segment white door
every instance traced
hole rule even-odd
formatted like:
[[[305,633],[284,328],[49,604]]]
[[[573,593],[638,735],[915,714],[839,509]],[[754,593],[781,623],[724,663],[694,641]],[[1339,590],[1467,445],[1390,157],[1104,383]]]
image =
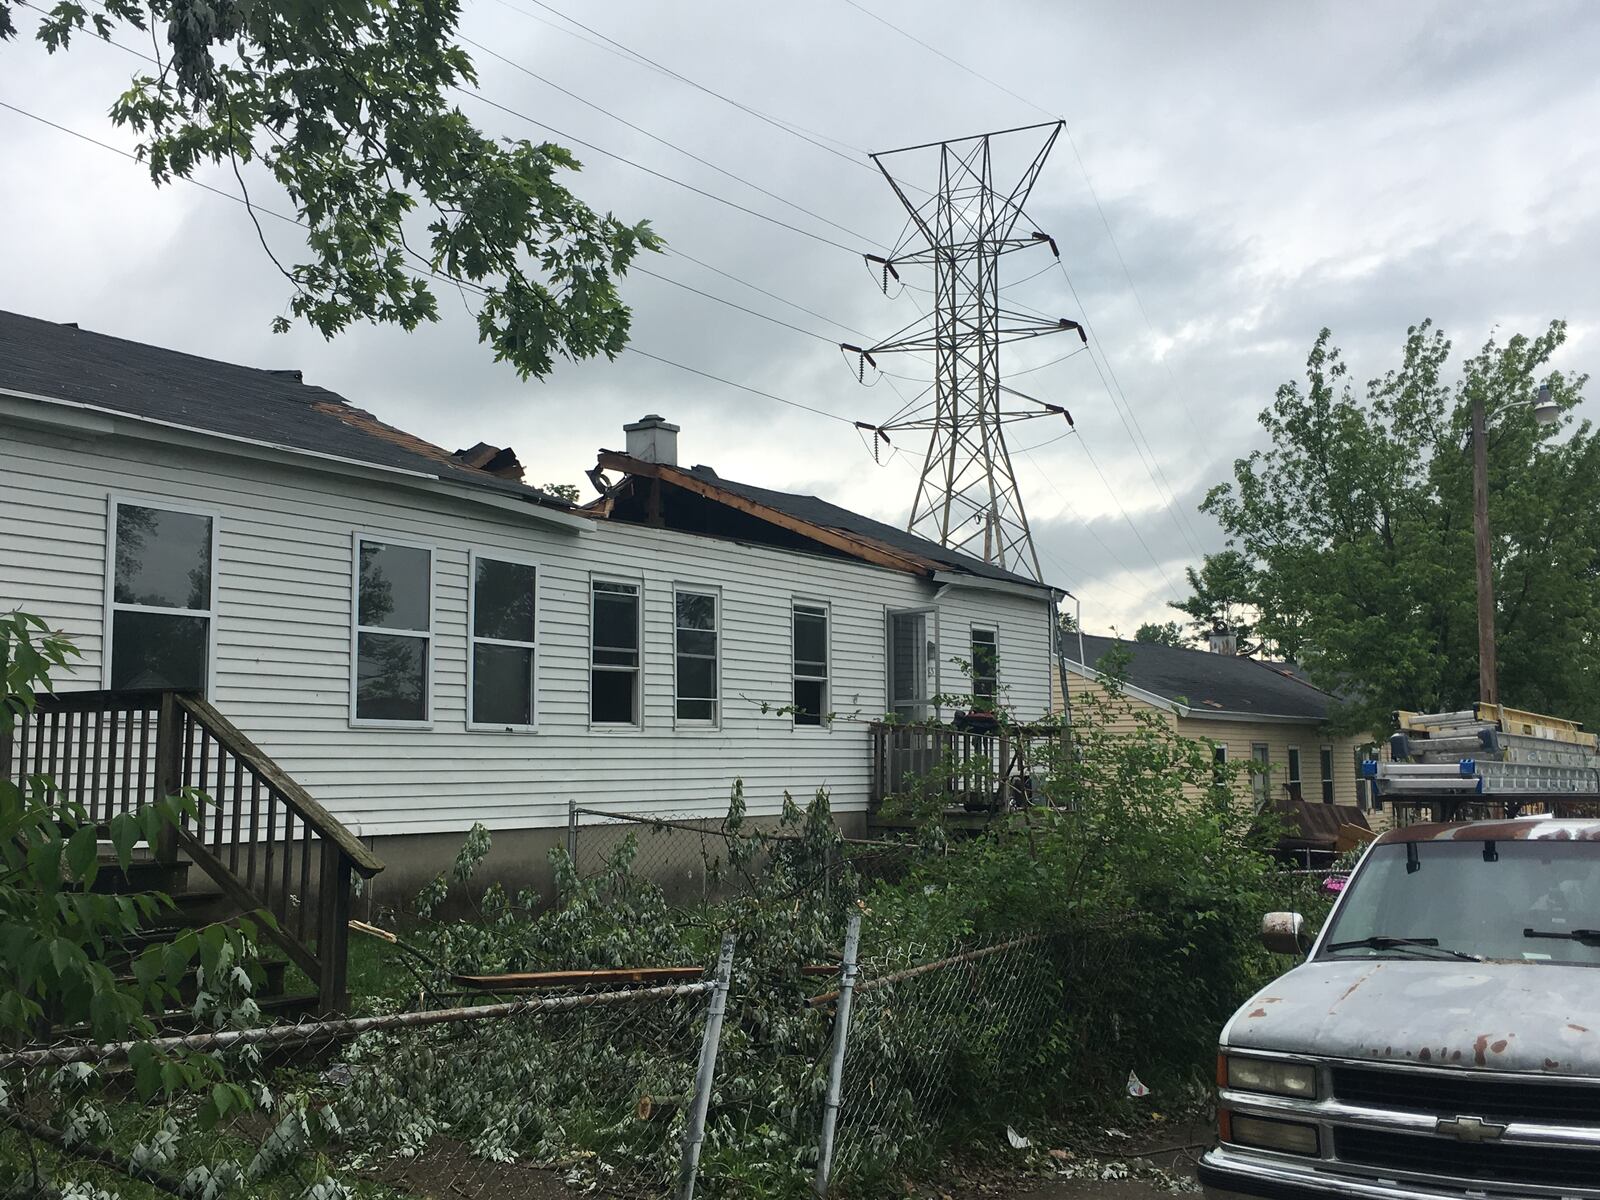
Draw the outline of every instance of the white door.
[[[892,610],[887,615],[887,646],[889,711],[903,721],[923,721],[935,716],[934,698],[937,692],[938,649],[937,612],[932,609]]]

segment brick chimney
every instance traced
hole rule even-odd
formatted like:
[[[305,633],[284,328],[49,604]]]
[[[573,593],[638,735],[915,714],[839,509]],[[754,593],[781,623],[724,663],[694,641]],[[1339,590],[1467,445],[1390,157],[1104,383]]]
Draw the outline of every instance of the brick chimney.
[[[668,422],[658,414],[648,414],[638,421],[624,425],[626,440],[625,451],[631,457],[649,462],[672,466],[677,466],[677,437],[681,427]]]

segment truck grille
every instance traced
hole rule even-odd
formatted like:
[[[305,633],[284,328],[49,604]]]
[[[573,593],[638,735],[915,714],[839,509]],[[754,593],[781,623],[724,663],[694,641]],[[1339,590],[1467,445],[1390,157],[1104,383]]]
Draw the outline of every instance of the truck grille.
[[[1485,1182],[1497,1182],[1590,1188],[1600,1179],[1600,1150],[1489,1144],[1470,1144],[1442,1138],[1340,1127],[1334,1135],[1336,1157],[1346,1164]]]
[[[1332,1072],[1333,1095],[1345,1103],[1449,1116],[1470,1115],[1496,1121],[1600,1125],[1600,1086],[1531,1080],[1497,1079],[1488,1075],[1442,1070],[1389,1070],[1337,1065]]]

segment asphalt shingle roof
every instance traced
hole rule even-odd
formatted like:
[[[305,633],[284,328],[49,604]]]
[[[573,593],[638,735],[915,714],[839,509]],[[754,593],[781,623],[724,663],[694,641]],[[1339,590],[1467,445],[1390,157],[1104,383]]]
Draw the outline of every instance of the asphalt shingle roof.
[[[906,531],[840,507],[814,496],[777,491],[729,480],[706,466],[695,466],[691,471],[696,477],[723,488],[734,494],[813,524],[869,538],[895,549],[929,560],[952,570],[994,580],[1020,584],[1046,591],[1049,585],[950,549]]]
[[[1326,720],[1334,697],[1310,684],[1290,664],[1265,662],[1251,658],[1087,635],[1082,638],[1087,665],[1094,668],[1111,648],[1121,646],[1133,656],[1126,671],[1127,682],[1134,687],[1196,709],[1252,715],[1290,717],[1313,721]],[[1077,638],[1064,639],[1069,658],[1077,659]]]
[[[329,390],[300,382],[298,372],[256,369],[222,362],[0,310],[0,388],[94,406],[123,414],[382,466],[410,470],[560,508],[570,505],[537,489],[463,465],[442,448],[386,424]]]

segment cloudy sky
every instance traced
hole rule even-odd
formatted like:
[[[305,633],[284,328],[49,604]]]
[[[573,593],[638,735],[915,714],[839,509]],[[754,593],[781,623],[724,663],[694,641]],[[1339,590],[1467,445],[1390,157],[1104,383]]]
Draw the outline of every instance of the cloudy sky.
[[[591,145],[575,187],[593,206],[652,221],[676,251],[646,265],[658,274],[800,327],[799,332],[643,275],[626,281],[639,350],[844,418],[836,421],[639,356],[560,366],[548,380],[528,383],[490,360],[459,297],[441,295],[443,321],[416,334],[362,327],[329,344],[310,331],[268,332],[289,296],[239,205],[182,183],[157,191],[137,165],[0,106],[0,307],[231,361],[288,368],[451,450],[483,440],[516,447],[534,482],[581,482],[598,446],[619,446],[623,422],[656,410],[682,425],[681,455],[743,481],[817,494],[899,524],[909,511],[922,449],[906,437],[878,464],[848,421],[881,421],[921,387],[893,377],[863,388],[831,342],[884,336],[917,317],[920,292],[885,297],[857,254],[895,242],[905,213],[862,153],[1064,117],[1070,126],[1041,175],[1028,212],[1060,245],[1065,272],[1045,270],[1044,249],[1007,260],[1007,299],[1091,325],[1094,350],[1026,374],[1027,392],[1071,408],[1080,436],[1040,420],[1007,431],[1047,577],[1078,592],[1091,630],[1162,618],[1187,566],[1222,539],[1194,505],[1259,440],[1255,417],[1278,383],[1297,375],[1319,327],[1332,326],[1359,380],[1393,364],[1407,325],[1431,315],[1465,348],[1563,316],[1572,324],[1560,367],[1600,371],[1600,71],[1600,4],[1095,4],[1000,1],[977,8],[957,0],[824,0],[779,8],[723,1],[466,0],[462,30],[517,65],[478,54],[482,95]],[[104,117],[138,60],[91,41],[52,59],[29,39],[37,14],[14,8],[24,39],[0,45],[0,101],[124,148],[135,141]],[[486,132],[538,140],[552,136],[471,96],[460,105]],[[1025,372],[1063,354],[1074,343],[1044,338],[1006,351],[1004,371]],[[603,150],[841,244],[805,237],[607,157]],[[267,222],[276,250],[293,261],[295,229]],[[930,363],[901,358],[887,369],[928,379]],[[786,200],[787,205],[690,158],[665,141]],[[599,33],[682,77],[622,53]],[[771,115],[766,123],[710,92]],[[258,202],[286,208],[263,186]]]

